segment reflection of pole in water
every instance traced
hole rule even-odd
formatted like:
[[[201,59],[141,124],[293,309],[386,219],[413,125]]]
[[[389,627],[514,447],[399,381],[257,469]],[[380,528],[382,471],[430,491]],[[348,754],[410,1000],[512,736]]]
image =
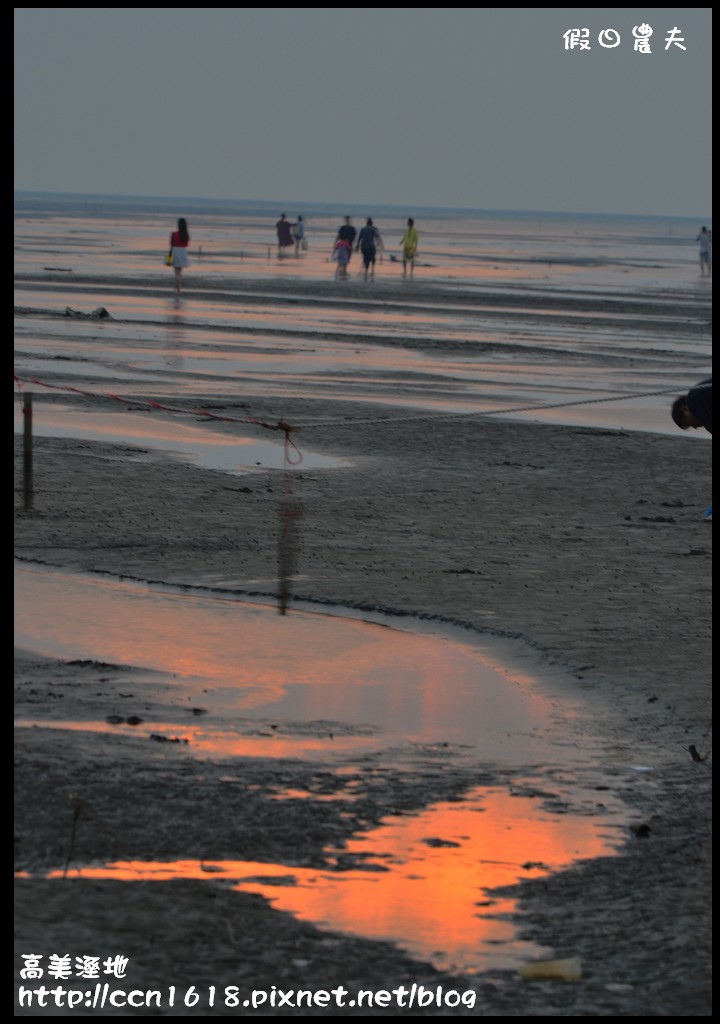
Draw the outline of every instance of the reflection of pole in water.
[[[283,493],[279,506],[278,543],[278,610],[281,615],[285,615],[292,597],[291,588],[291,581],[297,570],[297,560],[299,540],[299,523],[302,513],[301,503],[295,498],[293,491],[292,466],[302,461],[302,455],[290,439],[288,427],[286,430]],[[296,452],[295,459],[290,458],[290,448]]]
[[[284,615],[292,598],[291,581],[297,570],[297,557],[299,537],[299,520],[302,514],[299,502],[291,494],[284,494],[279,507],[278,564],[278,609],[280,614]]]
[[[28,392],[23,397],[23,413],[24,435],[23,445],[24,459],[24,510],[28,512],[33,510],[33,450],[32,427],[32,394]]]

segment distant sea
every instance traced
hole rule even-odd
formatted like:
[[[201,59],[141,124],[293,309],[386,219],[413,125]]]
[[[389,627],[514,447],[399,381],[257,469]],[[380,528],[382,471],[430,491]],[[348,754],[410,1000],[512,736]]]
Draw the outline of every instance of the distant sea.
[[[291,217],[301,213],[308,219],[340,218],[347,215],[359,218],[366,216],[387,220],[411,217],[415,218],[506,222],[520,220],[544,223],[577,223],[615,225],[634,224],[638,233],[684,236],[689,228],[697,233],[701,225],[701,218],[572,212],[541,212],[530,210],[492,210],[468,207],[423,206],[380,204],[352,204],[322,203],[293,200],[272,200],[224,199],[182,196],[171,197],[17,191],[13,194],[15,214],[52,212],[138,215],[144,212],[149,214],[190,215],[232,215],[242,217],[277,217],[284,211]]]

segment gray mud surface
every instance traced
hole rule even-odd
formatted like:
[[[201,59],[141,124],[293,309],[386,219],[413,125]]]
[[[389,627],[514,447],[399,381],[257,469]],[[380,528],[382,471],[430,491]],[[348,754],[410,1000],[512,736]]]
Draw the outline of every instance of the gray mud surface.
[[[292,866],[323,866],[323,846],[368,829],[389,814],[414,812],[438,800],[458,800],[483,781],[508,780],[498,768],[481,777],[450,757],[396,767],[372,761],[341,777],[331,763],[250,758],[200,763],[184,745],[152,743],[128,733],[106,736],[37,727],[16,730],[16,871],[30,874],[16,879],[16,951],[129,956],[136,990],[239,985],[240,989],[394,989],[415,983],[476,994],[473,1008],[332,1008],[337,1015],[696,1016],[711,1015],[711,524],[700,520],[710,492],[710,446],[668,436],[502,422],[488,417],[404,416],[344,402],[284,398],[281,412],[306,447],[353,461],[347,469],[293,473],[293,498],[299,509],[290,600],[328,609],[353,608],[465,630],[477,638],[524,645],[541,673],[560,674],[597,709],[594,723],[611,763],[650,765],[643,786],[628,786],[626,773],[606,773],[610,789],[629,806],[626,841],[618,856],[585,862],[550,878],[526,881],[513,888],[520,934],[584,964],[580,981],[524,980],[511,970],[464,977],[440,972],[384,943],[324,932],[274,909],[263,898],[203,882],[125,883],[80,878],[52,881],[39,876],[66,863],[128,858],[262,859]],[[153,457],[137,459],[138,447],[36,438],[34,510],[23,510],[22,441],[16,437],[15,554],[20,562],[191,588],[212,570],[249,581],[231,592],[275,601],[275,589],[251,584],[277,576],[277,525],[284,484],[281,472],[258,471],[242,479]],[[51,722],[141,711],[160,718],[169,711],[163,689],[137,667],[63,663],[18,650],[16,660],[17,717]],[[353,801],[272,800],[279,787],[342,795],[350,778],[355,786]],[[232,1007],[132,1010],[139,1015],[242,1015]],[[264,1006],[257,1015],[323,1015],[331,1010]],[[261,398],[252,402],[253,417],[275,421],[278,404]],[[247,406],[222,400],[212,408],[240,418]],[[121,1009],[79,1007],[77,1015],[130,1015]],[[17,1015],[67,1015],[68,1009],[17,1009]],[[132,687],[143,698],[130,708],[117,694]]]

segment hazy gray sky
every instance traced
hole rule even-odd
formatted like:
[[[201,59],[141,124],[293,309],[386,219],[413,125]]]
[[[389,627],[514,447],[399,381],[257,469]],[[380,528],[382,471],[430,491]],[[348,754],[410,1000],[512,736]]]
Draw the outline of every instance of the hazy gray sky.
[[[711,8],[326,8],[15,8],[15,189],[24,190],[274,200],[474,207],[492,209],[685,215],[711,219]],[[586,27],[590,49],[565,50],[564,32]],[[635,51],[634,27],[650,26],[650,53]],[[597,38],[607,28],[619,32],[619,46],[602,46]],[[672,29],[684,48],[666,41]]]

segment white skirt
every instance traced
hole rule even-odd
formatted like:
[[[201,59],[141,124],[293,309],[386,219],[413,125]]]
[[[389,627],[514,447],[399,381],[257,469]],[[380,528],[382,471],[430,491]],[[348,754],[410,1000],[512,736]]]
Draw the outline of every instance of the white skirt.
[[[189,266],[189,261],[186,247],[172,246],[172,265],[176,268],[183,268]]]

